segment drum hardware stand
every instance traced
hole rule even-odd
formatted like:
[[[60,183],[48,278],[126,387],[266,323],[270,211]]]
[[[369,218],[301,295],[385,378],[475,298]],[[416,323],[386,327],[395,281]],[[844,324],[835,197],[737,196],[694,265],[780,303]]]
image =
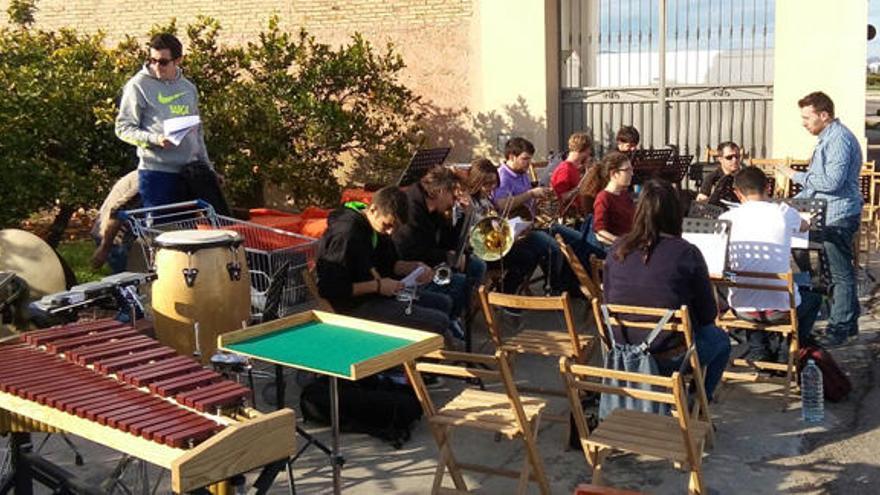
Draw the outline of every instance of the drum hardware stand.
[[[341,471],[346,459],[340,455],[333,456],[333,452],[338,452],[338,448],[331,449],[297,424],[295,430],[297,434],[306,440],[305,444],[299,448],[297,452],[293,457],[289,459],[287,468],[290,484],[291,494],[295,493],[292,465],[308,448],[313,445],[327,455],[330,461],[334,474],[337,470]],[[285,391],[286,385],[283,372],[284,368],[280,365],[275,365],[276,407],[279,410],[285,407]],[[338,405],[336,391],[335,389],[337,384],[335,377],[330,377],[331,397],[331,414],[338,410]],[[338,438],[339,432],[337,431],[332,434],[334,443]]]
[[[199,268],[192,268],[192,252],[188,251],[186,252],[188,259],[188,266],[182,270],[187,287],[192,288],[195,282],[197,276],[199,272]]]
[[[237,261],[233,261],[226,264],[226,268],[229,274],[230,280],[237,281],[241,280],[241,264]],[[238,246],[230,246],[229,248],[233,258],[233,260],[236,260],[238,251]]]
[[[162,480],[165,474],[165,470],[160,470],[151,490],[148,473],[148,462],[135,458],[128,454],[124,454],[119,461],[108,479],[101,483],[101,487],[108,495],[112,495],[118,488],[127,495],[133,495],[134,491],[127,486],[123,479],[128,468],[134,464],[137,470],[136,481],[140,486],[140,491],[141,495],[155,495]]]
[[[200,341],[199,324],[196,320],[193,325],[194,343],[194,349],[192,353],[193,357],[201,358],[202,354],[200,347]]]

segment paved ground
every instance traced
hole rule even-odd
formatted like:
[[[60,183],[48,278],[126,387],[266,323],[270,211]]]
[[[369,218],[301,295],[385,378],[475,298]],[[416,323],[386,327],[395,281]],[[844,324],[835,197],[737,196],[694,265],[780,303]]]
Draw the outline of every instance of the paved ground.
[[[799,403],[782,413],[776,386],[754,384],[725,386],[718,402],[711,408],[718,428],[716,446],[703,460],[707,483],[713,493],[877,493],[880,489],[880,464],[875,451],[880,439],[880,416],[874,413],[880,406],[877,356],[880,351],[880,323],[868,310],[862,317],[862,335],[856,340],[832,352],[850,374],[856,388],[847,402],[826,405],[826,423],[820,427],[806,428],[800,420]],[[365,435],[343,434],[343,445],[347,461],[344,472],[345,490],[349,493],[390,493],[409,494],[428,493],[435,465],[436,449],[423,421],[413,430],[413,437],[401,450]],[[614,486],[661,494],[682,494],[687,478],[666,462],[628,455],[617,455],[608,460],[606,482]],[[564,449],[562,425],[548,424],[541,429],[539,446],[555,493],[571,493],[574,486],[589,479],[586,463],[581,453]],[[109,475],[119,454],[74,437],[86,458],[85,467],[74,466],[71,453],[56,436],[42,448],[46,456],[97,486]],[[497,441],[489,434],[461,433],[454,438],[456,451],[465,459],[491,462],[518,469],[523,451],[516,443]],[[300,494],[322,494],[330,492],[330,471],[323,456],[312,448],[295,465],[296,487]],[[518,360],[518,379],[549,384],[557,383],[556,361],[537,359]],[[467,481],[479,493],[510,493],[514,486],[509,480],[468,475]],[[440,400],[462,385],[451,380],[446,388],[435,392]],[[880,295],[876,300],[866,296],[863,304],[880,315]],[[327,428],[304,425],[321,439],[328,440]],[[272,493],[286,493],[286,476],[280,475]],[[532,321],[525,315],[523,323],[554,327],[555,321]],[[287,397],[297,397],[298,385],[291,379]],[[586,329],[585,309],[579,300],[577,314]],[[167,492],[168,478],[160,479],[158,493]],[[149,469],[154,481],[159,469]]]

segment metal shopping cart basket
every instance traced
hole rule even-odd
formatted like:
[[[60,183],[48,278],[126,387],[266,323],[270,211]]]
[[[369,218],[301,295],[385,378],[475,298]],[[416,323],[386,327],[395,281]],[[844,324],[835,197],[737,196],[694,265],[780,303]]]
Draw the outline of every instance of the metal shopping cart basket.
[[[223,229],[236,231],[243,237],[247,263],[250,272],[252,317],[260,319],[269,301],[269,295],[277,291],[281,283],[280,299],[277,309],[278,317],[308,308],[311,301],[302,272],[314,266],[317,244],[317,239],[217,214],[211,205],[201,200],[187,202],[124,211],[123,215],[128,221],[141,247],[148,266],[154,268],[155,245],[153,241],[161,233],[172,231],[192,229]]]

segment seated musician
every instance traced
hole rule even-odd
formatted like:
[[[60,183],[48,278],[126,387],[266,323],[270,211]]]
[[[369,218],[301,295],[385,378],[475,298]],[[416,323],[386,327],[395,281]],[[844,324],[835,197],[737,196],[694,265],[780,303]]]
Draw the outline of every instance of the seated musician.
[[[742,166],[741,150],[736,143],[728,141],[718,145],[717,150],[718,167],[712,173],[705,177],[699,190],[696,200],[727,208],[721,200],[738,204],[739,200],[733,191],[733,176]]]
[[[536,200],[548,200],[553,193],[552,188],[542,187],[532,187],[527,171],[535,151],[534,144],[521,137],[514,137],[505,144],[505,155],[506,161],[498,169],[499,185],[491,195],[491,199],[498,212],[507,212],[508,217],[521,216],[531,221],[535,218]],[[547,260],[548,266],[543,269],[550,277],[550,289],[556,292],[562,291],[568,281],[552,276],[562,272],[562,256],[558,246],[552,236],[545,232],[544,235],[537,235],[533,238],[541,251],[548,253]]]
[[[623,126],[616,132],[616,147],[618,152],[629,154],[637,150],[640,142],[640,133],[634,126]]]
[[[730,265],[733,270],[768,273],[784,273],[790,270],[792,233],[796,231],[806,232],[809,227],[796,210],[783,203],[768,202],[768,180],[763,171],[756,167],[745,167],[734,176],[734,190],[742,205],[724,213],[719,219],[731,220],[730,247]],[[784,292],[768,291],[731,287],[728,296],[729,304],[739,318],[762,323],[770,323],[787,320],[789,315],[789,295]],[[747,359],[758,361],[773,361],[788,362],[787,346],[773,341],[777,333],[750,330],[748,334],[749,353]],[[797,306],[799,339],[802,345],[812,341],[810,334],[818,314],[821,298],[818,294],[796,287],[795,298]],[[760,249],[762,256],[749,255]],[[768,284],[773,281],[758,280],[757,283]],[[781,286],[786,284],[782,281],[777,281]]]
[[[582,176],[590,165],[592,160],[592,137],[587,133],[579,132],[571,135],[568,141],[568,154],[566,160],[559,164],[552,174],[550,184],[559,201],[560,215],[573,214],[583,215],[583,199],[579,192],[579,188]],[[567,207],[567,211],[561,210]]]
[[[481,282],[486,270],[485,262],[474,257],[463,256],[457,259],[459,233],[453,224],[453,209],[460,186],[458,178],[451,169],[441,166],[431,168],[418,182],[404,188],[404,192],[409,208],[409,217],[391,237],[401,259],[420,261],[433,268],[444,263],[461,273],[454,273],[449,283],[442,286],[432,282],[422,290],[445,294],[452,298],[453,303],[452,314],[454,318],[460,317],[469,306],[474,287]],[[456,321],[455,329],[461,327]]]
[[[449,328],[452,303],[449,297],[441,294],[423,293],[408,310],[408,302],[398,301],[394,295],[404,287],[400,279],[424,263],[398,260],[390,235],[408,218],[409,208],[406,196],[396,186],[388,186],[374,193],[370,206],[357,202],[350,202],[330,214],[326,231],[319,241],[317,260],[317,283],[320,295],[328,300],[336,311],[342,314],[430,331],[442,334]],[[419,280],[421,284],[433,278],[433,271],[425,266],[425,270]]]
[[[592,168],[584,186],[586,198],[593,198],[593,207],[592,226],[587,238],[588,244],[599,251],[596,253],[603,257],[606,250],[620,236],[629,232],[632,227],[633,215],[635,208],[629,189],[633,173],[632,164],[626,154],[613,151],[604,156],[600,163]]]
[[[541,262],[545,264],[549,254],[547,246],[554,243],[546,232],[538,230],[529,230],[526,234],[517,238],[502,262],[492,262],[491,264],[503,266],[504,274],[500,291],[506,293],[514,293]],[[490,199],[499,182],[498,170],[492,162],[484,158],[472,161],[467,183],[467,190],[471,197],[470,203],[476,217],[473,223],[488,215],[499,213],[494,204]],[[559,280],[561,274],[553,273],[551,280]]]
[[[716,305],[706,263],[698,248],[682,239],[682,214],[675,189],[667,182],[660,179],[651,179],[644,183],[633,223],[633,230],[621,237],[611,248],[605,263],[603,285],[604,295],[606,303],[676,309],[686,304],[691,315],[697,352],[702,365],[707,367],[705,388],[710,400],[715,389],[721,378],[730,354],[730,344],[727,334],[714,324],[717,312]],[[678,369],[683,359],[685,351],[683,334],[675,332],[662,332],[649,348],[662,370],[666,374]],[[616,342],[638,344],[647,337],[649,330],[629,329],[625,332],[614,328]]]

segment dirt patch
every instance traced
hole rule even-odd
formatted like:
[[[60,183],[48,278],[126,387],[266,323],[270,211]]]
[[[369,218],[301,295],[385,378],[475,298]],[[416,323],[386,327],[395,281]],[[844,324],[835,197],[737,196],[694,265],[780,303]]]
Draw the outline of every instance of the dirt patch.
[[[67,241],[84,240],[90,239],[90,232],[97,216],[97,210],[93,209],[87,210],[81,208],[73,214],[64,233],[63,240]],[[27,219],[20,223],[20,228],[36,235],[44,239],[46,238],[53,221],[59,209],[55,208],[50,210],[44,210],[33,214]]]

